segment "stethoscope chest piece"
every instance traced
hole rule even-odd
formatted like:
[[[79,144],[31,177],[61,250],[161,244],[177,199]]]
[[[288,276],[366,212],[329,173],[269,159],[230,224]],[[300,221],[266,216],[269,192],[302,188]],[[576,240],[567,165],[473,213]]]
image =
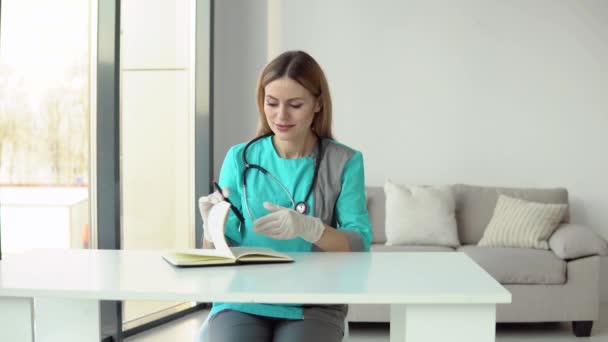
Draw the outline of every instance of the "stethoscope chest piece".
[[[298,213],[303,214],[307,214],[308,212],[308,206],[305,202],[301,201],[302,202],[298,202],[295,206],[295,209]]]

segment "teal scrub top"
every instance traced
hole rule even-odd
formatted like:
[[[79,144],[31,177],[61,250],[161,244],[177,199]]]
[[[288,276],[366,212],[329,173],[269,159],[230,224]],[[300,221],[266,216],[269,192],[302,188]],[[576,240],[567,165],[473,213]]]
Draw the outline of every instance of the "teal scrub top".
[[[242,176],[245,168],[242,156],[246,143],[241,143],[230,148],[221,167],[219,182],[220,187],[230,189],[229,199],[241,212],[245,220],[244,225],[240,227],[240,222],[231,211],[226,223],[225,235],[234,245],[246,247],[266,247],[283,252],[310,252],[314,245],[301,238],[286,240],[278,240],[253,232],[253,221],[269,212],[262,207],[264,201],[291,208],[292,204],[284,191],[260,171],[253,169],[247,170],[247,201],[253,220],[244,205],[245,195],[242,187],[243,181]],[[341,189],[335,204],[334,214],[338,230],[355,232],[360,235],[364,250],[368,251],[372,238],[371,227],[365,201],[365,188],[363,159],[362,154],[349,148],[354,153],[344,166],[341,179]],[[282,183],[292,196],[295,203],[304,200],[312,182],[314,172],[315,162],[312,156],[290,159],[286,159],[279,156],[272,142],[272,136],[268,136],[250,145],[247,151],[247,162],[262,166]],[[216,301],[213,305],[210,315],[229,309],[257,315],[290,319],[302,319],[302,306],[297,304],[225,303]],[[314,214],[313,194],[308,197],[309,215]],[[330,143],[347,147],[330,139]]]

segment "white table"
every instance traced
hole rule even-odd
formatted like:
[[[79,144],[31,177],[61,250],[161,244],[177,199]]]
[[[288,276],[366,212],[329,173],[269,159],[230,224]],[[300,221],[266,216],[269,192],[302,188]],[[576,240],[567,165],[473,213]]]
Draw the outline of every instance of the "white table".
[[[210,302],[214,301],[278,303],[340,303],[391,304],[390,341],[465,341],[470,342],[495,341],[495,304],[511,302],[511,294],[463,253],[292,253],[296,263],[286,264],[177,269],[171,266],[161,258],[162,251],[52,250],[42,250],[7,256],[0,263],[0,341],[33,341],[33,323],[36,327],[36,341],[100,341],[99,300],[154,300]]]

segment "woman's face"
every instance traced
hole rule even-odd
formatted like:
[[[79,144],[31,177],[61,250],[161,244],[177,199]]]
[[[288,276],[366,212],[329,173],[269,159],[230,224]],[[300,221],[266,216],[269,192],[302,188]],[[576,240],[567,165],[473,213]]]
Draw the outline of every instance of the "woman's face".
[[[320,110],[320,101],[305,88],[297,82],[289,78],[285,77],[272,81],[265,86],[264,111],[267,122],[270,128],[280,140],[303,142],[305,137],[310,133],[310,129],[315,113]]]

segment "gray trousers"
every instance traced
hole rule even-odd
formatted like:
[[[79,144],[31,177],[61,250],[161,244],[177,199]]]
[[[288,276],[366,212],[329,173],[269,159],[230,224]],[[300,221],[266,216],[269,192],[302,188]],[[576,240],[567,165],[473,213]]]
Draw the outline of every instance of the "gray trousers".
[[[344,333],[342,329],[334,324],[318,319],[303,319],[299,320],[283,319],[254,315],[232,310],[224,310],[211,317],[203,328],[200,335],[203,342],[239,342],[243,341],[254,342],[303,342],[307,341],[322,342],[338,342],[342,341]]]

